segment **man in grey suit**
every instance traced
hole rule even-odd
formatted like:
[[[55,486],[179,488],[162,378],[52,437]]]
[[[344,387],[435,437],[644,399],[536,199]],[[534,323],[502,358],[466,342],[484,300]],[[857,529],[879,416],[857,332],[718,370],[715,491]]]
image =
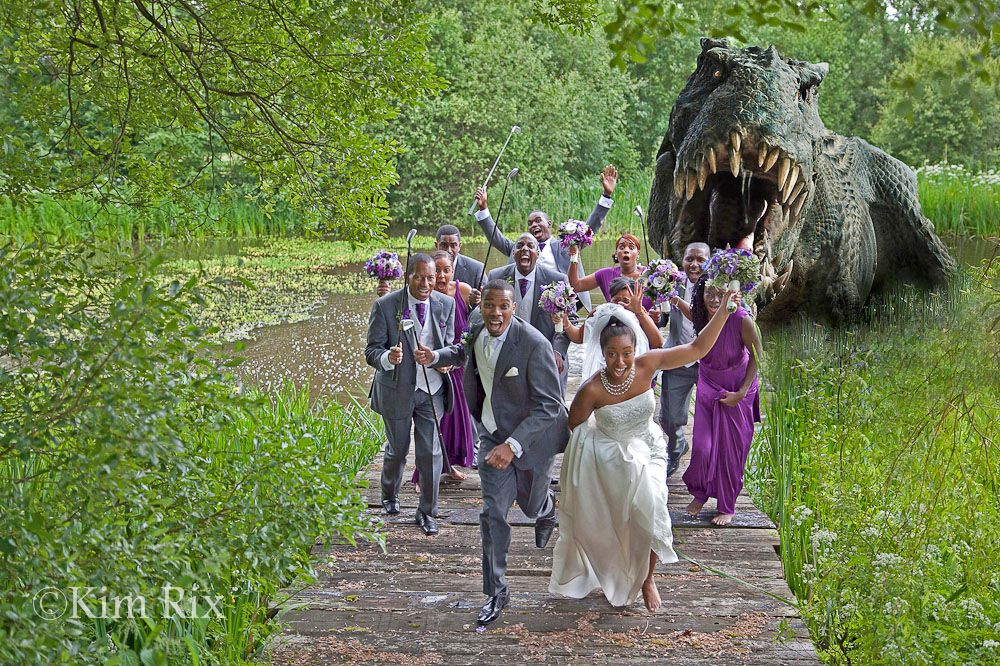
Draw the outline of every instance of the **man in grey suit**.
[[[376,370],[370,396],[371,408],[383,418],[387,435],[381,479],[381,494],[384,513],[391,515],[399,514],[399,493],[403,478],[403,471],[410,444],[411,424],[414,432],[415,457],[421,480],[419,504],[414,518],[426,535],[433,535],[439,531],[435,520],[442,461],[442,450],[434,417],[450,410],[453,398],[450,376],[434,371],[425,372],[420,366],[435,368],[462,363],[462,350],[450,344],[454,339],[455,300],[433,290],[436,274],[434,261],[427,254],[417,253],[411,258],[408,282],[403,288],[378,298],[371,308],[365,361]],[[412,321],[416,345],[410,335],[404,333],[402,342],[399,336],[400,319]]]
[[[447,252],[452,256],[453,262],[454,278],[469,285],[475,290],[480,290],[484,267],[483,263],[465,255],[461,254],[461,233],[457,226],[446,224],[439,227],[436,233],[436,248]]]
[[[491,279],[483,289],[482,320],[472,326],[464,378],[464,388],[470,411],[481,422],[482,445],[478,454],[483,503],[480,518],[482,541],[483,591],[489,598],[478,614],[477,623],[484,626],[496,620],[509,602],[506,574],[507,556],[512,535],[507,516],[514,499],[526,516],[535,519],[535,541],[538,548],[546,547],[556,523],[554,495],[549,488],[555,454],[564,448],[568,439],[567,416],[549,342],[535,329],[516,317],[515,288],[503,279]]]
[[[660,424],[668,440],[668,456],[667,477],[676,472],[682,457],[690,448],[684,430],[688,421],[690,398],[698,377],[698,361],[662,373]],[[681,266],[689,280],[679,297],[689,303],[693,295],[695,285],[703,273],[703,264],[709,259],[709,247],[704,243],[691,243],[686,247]],[[692,322],[674,305],[670,310],[667,338],[663,347],[671,347],[692,342],[696,336]]]
[[[530,213],[527,220],[528,230],[538,243],[539,263],[566,276],[570,268],[570,259],[567,249],[562,247],[557,237],[552,236],[551,224],[547,214],[539,209]],[[485,188],[479,188],[476,193],[476,200],[479,210],[474,215],[489,242],[504,255],[511,257],[510,262],[514,263],[513,251],[515,245],[496,225],[487,208],[487,194]],[[612,165],[607,165],[601,175],[601,181],[603,192],[586,222],[596,235],[613,203],[612,195],[617,184],[617,169]],[[579,295],[581,303],[588,311],[592,309],[589,294],[585,292]],[[577,261],[578,276],[583,277],[585,273],[582,263]]]
[[[553,282],[560,281],[567,282],[566,276],[539,263],[539,252],[536,239],[529,233],[523,233],[512,246],[512,257],[514,263],[491,270],[489,280],[502,279],[513,286],[517,317],[529,323],[545,337],[551,345],[554,353],[553,357],[559,374],[561,388],[565,389],[568,367],[567,355],[569,343],[568,337],[563,333],[556,333],[551,317],[538,304],[543,287]]]

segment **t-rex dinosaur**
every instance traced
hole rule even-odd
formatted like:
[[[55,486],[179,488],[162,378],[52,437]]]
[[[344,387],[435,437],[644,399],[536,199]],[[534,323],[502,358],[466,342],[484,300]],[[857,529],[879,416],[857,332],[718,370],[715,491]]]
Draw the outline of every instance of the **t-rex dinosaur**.
[[[872,292],[898,279],[932,285],[944,283],[956,265],[920,209],[914,172],[903,163],[859,138],[837,135],[826,128],[818,113],[818,88],[830,67],[785,58],[774,48],[734,48],[725,40],[702,39],[698,63],[672,108],[668,130],[658,152],[649,205],[648,223],[651,242],[667,257],[680,258],[688,242],[702,241],[717,249],[728,246],[750,248],[762,261],[762,283],[755,295],[762,320],[786,320],[799,312],[836,323],[856,317]]]

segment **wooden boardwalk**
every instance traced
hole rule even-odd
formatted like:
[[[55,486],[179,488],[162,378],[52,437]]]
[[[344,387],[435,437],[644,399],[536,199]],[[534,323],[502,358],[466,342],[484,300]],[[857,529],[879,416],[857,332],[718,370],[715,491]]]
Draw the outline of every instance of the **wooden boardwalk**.
[[[705,664],[819,664],[806,630],[795,609],[770,595],[792,600],[776,553],[778,538],[770,520],[742,496],[733,526],[717,529],[707,521],[714,514],[706,510],[697,521],[684,520],[684,508],[691,499],[679,478],[687,462],[669,481],[669,502],[679,563],[658,566],[657,584],[664,604],[656,614],[647,613],[639,600],[624,612],[611,607],[599,591],[582,600],[555,598],[547,590],[557,532],[544,550],[535,548],[533,527],[515,507],[510,514],[514,526],[508,573],[511,602],[498,622],[485,631],[476,631],[475,616],[486,597],[481,593],[480,543],[478,512],[481,505],[478,475],[473,471],[463,483],[441,482],[439,535],[426,538],[412,520],[417,497],[408,483],[401,495],[402,513],[385,523],[386,554],[372,544],[316,548],[318,582],[293,596],[283,617],[285,631],[270,652],[275,664],[462,664],[540,662],[556,663]],[[378,515],[380,457],[365,472],[370,513]]]

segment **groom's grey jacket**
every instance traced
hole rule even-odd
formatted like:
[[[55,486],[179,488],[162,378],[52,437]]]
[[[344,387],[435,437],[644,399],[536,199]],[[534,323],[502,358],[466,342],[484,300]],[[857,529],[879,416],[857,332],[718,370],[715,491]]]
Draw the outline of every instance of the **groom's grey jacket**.
[[[370,394],[370,403],[372,410],[386,418],[403,418],[412,414],[417,372],[423,372],[414,365],[414,351],[408,337],[404,335],[403,350],[403,360],[397,367],[394,379],[392,370],[385,371],[380,363],[383,353],[398,342],[400,303],[408,307],[405,287],[383,296],[376,300],[370,311],[367,344],[365,352],[366,362],[377,370]],[[439,367],[462,364],[462,349],[451,344],[454,339],[455,300],[433,290],[429,299],[429,311],[426,321],[432,327],[433,347],[439,354],[438,361],[431,367]],[[442,375],[444,394],[445,410],[450,411],[452,407],[452,383],[449,375]],[[411,313],[410,319],[416,319],[416,313]],[[427,372],[437,372],[429,367]]]
[[[512,437],[522,446],[523,454],[512,463],[519,469],[539,469],[551,464],[552,457],[565,448],[568,439],[567,412],[561,396],[560,383],[549,342],[533,327],[514,316],[505,341],[497,357],[491,396],[491,402],[497,429],[496,433],[482,433],[482,445],[484,453]],[[481,422],[485,395],[473,346],[484,328],[481,321],[472,326],[464,377],[464,392],[472,415]]]

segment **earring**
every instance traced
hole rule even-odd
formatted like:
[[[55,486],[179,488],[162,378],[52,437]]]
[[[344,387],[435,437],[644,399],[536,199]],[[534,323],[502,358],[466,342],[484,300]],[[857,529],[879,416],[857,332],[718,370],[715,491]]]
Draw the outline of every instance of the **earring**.
[[[618,263],[618,260],[617,253],[613,253],[612,256],[612,262],[616,264]]]

